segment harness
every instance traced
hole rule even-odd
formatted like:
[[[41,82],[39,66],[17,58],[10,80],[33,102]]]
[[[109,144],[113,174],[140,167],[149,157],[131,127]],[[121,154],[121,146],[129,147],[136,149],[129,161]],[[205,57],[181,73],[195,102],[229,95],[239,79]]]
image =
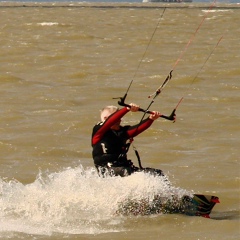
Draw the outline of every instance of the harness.
[[[123,150],[123,151],[119,156],[118,158],[126,158],[126,156],[131,144],[132,144],[133,147],[133,149],[137,158],[139,166],[140,169],[144,169],[143,168],[141,164],[141,161],[140,156],[136,148],[132,143],[133,143],[134,139],[132,138],[130,138],[126,144],[124,149]]]

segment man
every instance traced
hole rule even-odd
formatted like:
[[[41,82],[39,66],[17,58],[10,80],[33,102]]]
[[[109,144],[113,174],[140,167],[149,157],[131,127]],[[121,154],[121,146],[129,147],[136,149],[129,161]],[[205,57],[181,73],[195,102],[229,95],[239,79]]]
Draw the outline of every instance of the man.
[[[151,126],[154,120],[158,119],[161,115],[161,112],[154,111],[145,119],[138,124],[133,126],[121,126],[121,118],[130,111],[137,112],[139,108],[139,106],[135,104],[131,103],[129,107],[125,107],[119,110],[114,106],[108,106],[104,108],[101,112],[101,122],[100,122],[94,126],[92,134],[92,145],[93,149],[92,153],[95,165],[100,175],[108,174],[111,176],[127,176],[137,171],[141,171],[148,172],[152,173],[156,175],[163,175],[162,171],[157,169],[147,168],[139,168],[133,165],[132,161],[127,159],[127,153],[129,145],[128,141],[132,141],[134,137],[141,133]]]

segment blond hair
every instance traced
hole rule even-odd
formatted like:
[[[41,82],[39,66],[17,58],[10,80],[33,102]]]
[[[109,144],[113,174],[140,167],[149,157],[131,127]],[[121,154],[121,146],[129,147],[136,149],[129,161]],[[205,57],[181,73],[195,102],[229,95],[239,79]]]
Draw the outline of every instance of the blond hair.
[[[109,106],[107,106],[103,108],[100,112],[101,121],[105,121],[108,116],[110,116],[110,115],[118,110],[118,107],[111,105]]]

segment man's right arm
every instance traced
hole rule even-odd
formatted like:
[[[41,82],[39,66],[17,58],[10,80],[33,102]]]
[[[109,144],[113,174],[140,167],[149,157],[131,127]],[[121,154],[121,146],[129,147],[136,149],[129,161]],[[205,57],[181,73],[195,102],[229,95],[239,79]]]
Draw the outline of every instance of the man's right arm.
[[[95,130],[92,137],[92,145],[93,145],[99,142],[105,133],[115,124],[129,111],[126,107],[123,108],[115,112],[106,119],[105,121],[98,124],[94,127]]]

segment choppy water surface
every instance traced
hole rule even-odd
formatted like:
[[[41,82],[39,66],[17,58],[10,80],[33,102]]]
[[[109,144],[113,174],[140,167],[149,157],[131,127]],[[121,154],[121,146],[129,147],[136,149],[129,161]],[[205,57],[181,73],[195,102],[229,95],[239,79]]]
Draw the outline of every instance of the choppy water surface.
[[[237,239],[240,233],[239,216],[240,203],[239,180],[240,176],[239,159],[239,107],[240,17],[238,5],[220,5],[209,12],[196,35],[192,38],[208,9],[208,5],[196,4],[186,5],[100,4],[28,4],[24,7],[15,3],[0,3],[0,28],[1,50],[0,59],[1,111],[0,126],[1,131],[0,148],[0,239],[57,239],[61,238],[78,239]],[[139,103],[144,109],[150,102],[148,96],[160,86],[183,51],[185,51],[180,60],[174,68],[173,77],[151,107],[169,115],[181,97],[185,97],[177,110],[177,121],[173,123],[160,119],[146,132],[136,138],[134,143],[140,153],[143,165],[163,169],[174,186],[167,188],[163,180],[142,174],[136,174],[126,178],[98,178],[91,157],[90,139],[92,127],[98,120],[99,111],[103,106],[118,103],[111,98],[123,96],[131,80],[134,79],[126,101]],[[179,195],[192,192],[219,196],[221,203],[214,208],[211,219],[178,215],[159,215],[136,217],[116,216],[119,202],[133,198],[150,197],[156,193],[166,196]],[[123,118],[125,123],[132,124],[140,120],[142,113],[136,113]],[[129,157],[137,164],[134,154],[130,149]],[[186,45],[191,38],[191,42],[185,52]]]

